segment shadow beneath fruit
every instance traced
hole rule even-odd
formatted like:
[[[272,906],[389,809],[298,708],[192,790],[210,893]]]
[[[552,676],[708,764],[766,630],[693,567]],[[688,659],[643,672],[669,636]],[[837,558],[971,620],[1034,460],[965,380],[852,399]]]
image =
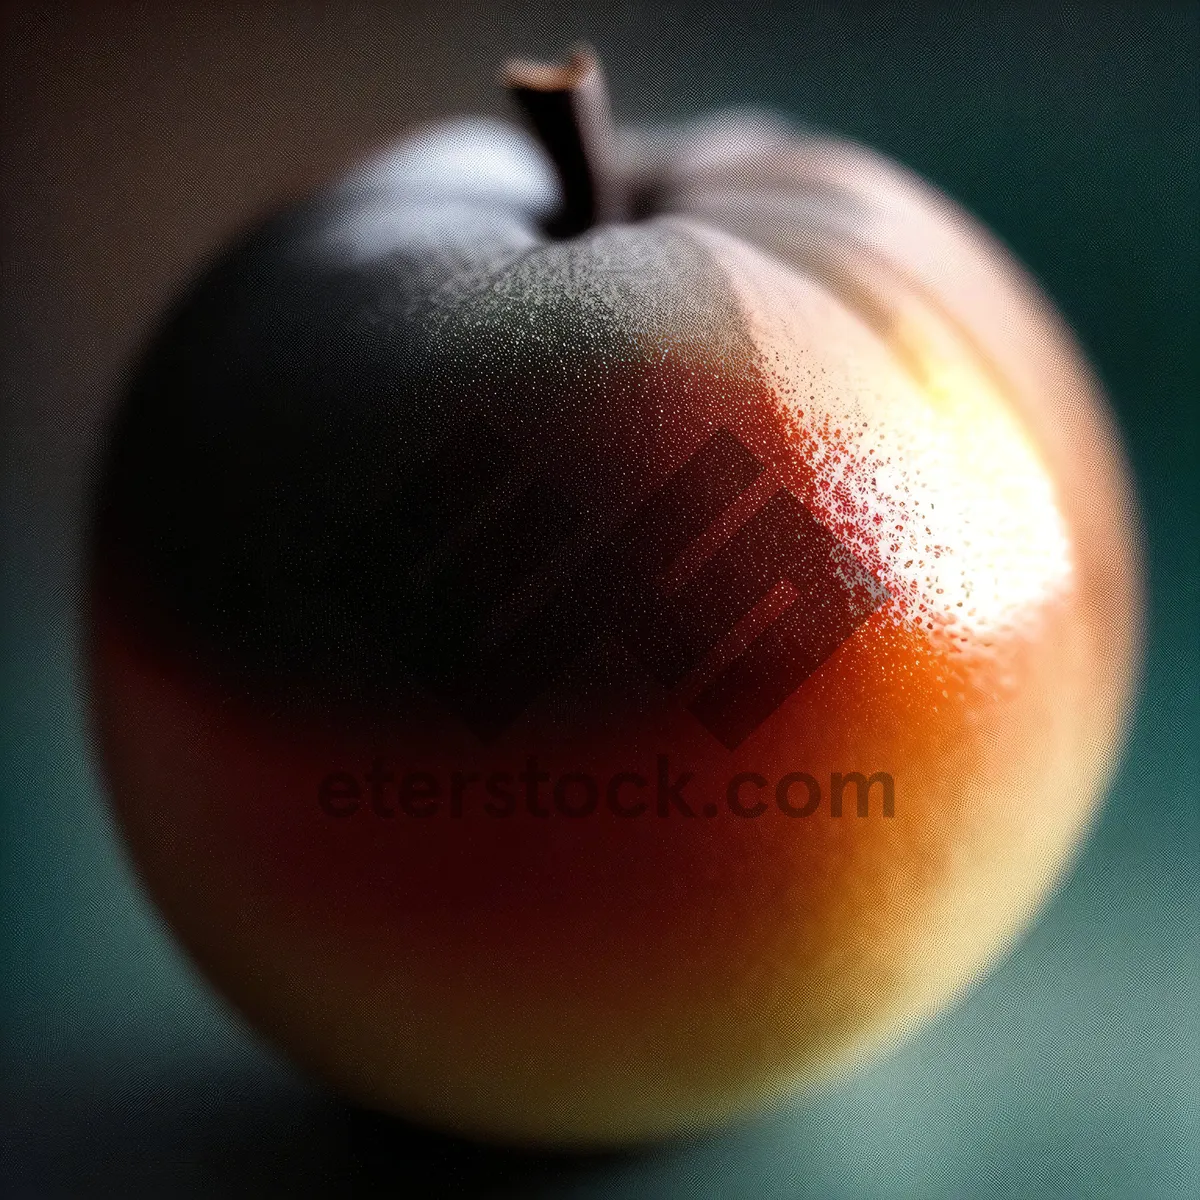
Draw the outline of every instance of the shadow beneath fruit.
[[[639,1155],[537,1152],[485,1146],[353,1107],[292,1081],[207,1073],[164,1072],[136,1079],[57,1077],[6,1083],[0,1110],[0,1151],[9,1195],[41,1195],[307,1198],[409,1196],[422,1197],[551,1196],[566,1186],[636,1161]]]
[[[556,1184],[565,1184],[627,1162],[638,1156],[633,1153],[579,1153],[536,1151],[487,1146],[435,1132],[375,1113],[353,1110],[349,1113],[350,1157],[365,1191],[357,1194],[391,1196],[411,1188],[414,1194],[433,1197],[452,1196],[534,1195],[537,1188],[553,1192]]]

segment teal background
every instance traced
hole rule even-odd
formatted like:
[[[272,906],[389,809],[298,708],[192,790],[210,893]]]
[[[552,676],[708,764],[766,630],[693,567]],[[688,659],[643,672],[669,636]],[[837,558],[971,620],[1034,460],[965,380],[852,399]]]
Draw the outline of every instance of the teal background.
[[[153,17],[122,7],[6,8],[3,125],[3,525],[0,867],[3,1035],[0,1188],[5,1195],[567,1195],[583,1197],[1179,1197],[1200,1195],[1200,687],[1197,426],[1200,407],[1200,5],[841,6],[607,6],[592,16],[558,6],[228,7],[176,5]],[[894,1054],[849,1080],[742,1129],[641,1155],[577,1159],[486,1151],[355,1111],[306,1082],[251,1037],[187,967],[129,877],[87,752],[74,611],[80,524],[93,448],[120,370],[157,308],[207,251],[271,201],[313,183],[417,119],[445,112],[505,108],[491,75],[507,52],[553,55],[582,34],[602,51],[622,120],[669,118],[728,103],[762,103],[872,143],[931,178],[988,222],[1035,271],[1080,334],[1108,385],[1136,474],[1146,530],[1150,607],[1144,695],[1108,806],[1072,873],[1028,935],[969,995]]]

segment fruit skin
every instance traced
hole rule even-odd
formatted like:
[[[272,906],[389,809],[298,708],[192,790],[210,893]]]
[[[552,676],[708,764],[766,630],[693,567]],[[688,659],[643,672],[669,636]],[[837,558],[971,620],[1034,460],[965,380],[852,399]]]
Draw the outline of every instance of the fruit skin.
[[[117,813],[143,880],[195,961],[262,1031],[359,1100],[467,1135],[529,1144],[612,1145],[691,1131],[747,1112],[896,1038],[955,995],[1017,934],[1064,869],[1110,776],[1135,679],[1142,599],[1131,489],[1097,384],[1062,323],[1008,253],[942,195],[866,149],[739,113],[682,128],[625,133],[621,151],[635,206],[658,214],[550,243],[537,230],[555,204],[554,182],[537,146],[505,125],[465,121],[418,137],[243,240],[180,302],[135,373],[108,448],[97,499],[88,610],[94,727]],[[731,750],[686,711],[687,690],[658,684],[628,644],[603,630],[502,730],[483,740],[411,670],[448,652],[471,615],[469,587],[445,597],[447,618],[414,651],[407,579],[421,535],[482,477],[548,481],[557,500],[535,512],[579,511],[573,535],[584,548],[618,525],[718,430],[728,430],[765,468],[745,503],[701,539],[699,558],[782,484],[833,530],[887,597],[777,710]],[[722,796],[732,776],[889,772],[896,782],[895,814],[717,816],[487,816],[474,794],[460,816],[329,816],[316,801],[321,779],[385,762],[398,774],[510,771],[655,774],[660,754],[700,797]],[[447,485],[417,499],[402,485],[445,445]],[[530,604],[573,569],[582,551],[532,560],[549,571]]]

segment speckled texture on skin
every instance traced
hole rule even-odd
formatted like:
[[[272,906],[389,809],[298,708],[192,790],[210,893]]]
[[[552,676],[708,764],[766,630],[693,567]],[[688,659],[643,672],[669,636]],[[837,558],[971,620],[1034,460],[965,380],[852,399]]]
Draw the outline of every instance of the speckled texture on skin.
[[[727,283],[692,237],[656,222],[601,228],[563,243],[535,237],[537,205],[521,211],[522,175],[508,185],[517,199],[442,197],[386,161],[365,183],[282,219],[216,268],[152,347],[114,437],[99,536],[114,528],[130,572],[144,577],[191,635],[208,634],[242,665],[340,680],[355,694],[380,672],[380,653],[405,612],[401,575],[448,519],[436,497],[404,495],[408,477],[443,448],[442,487],[467,491],[480,471],[491,485],[548,472],[567,500],[586,501],[593,530],[608,529],[654,483],[695,449],[693,393],[753,388],[755,355]],[[675,391],[647,378],[656,370],[688,377]],[[468,139],[493,133],[467,126]],[[399,587],[380,587],[383,572]]]
[[[117,808],[148,887],[193,955],[260,1027],[345,1089],[380,1106],[479,1136],[575,1145],[633,1141],[715,1123],[849,1062],[946,1002],[1012,937],[1059,874],[1103,786],[1130,689],[1138,599],[1125,477],[1087,366],[1020,272],[960,214],[865,152],[742,117],[623,142],[626,165],[651,216],[550,243],[537,230],[555,202],[546,161],[526,137],[482,121],[430,132],[274,223],[219,263],[153,346],[115,429],[94,537],[92,680],[98,731]],[[828,639],[801,686],[723,742],[697,716],[732,663],[753,663],[789,612],[802,638]],[[548,779],[642,773],[651,805],[644,817],[486,816],[482,778],[500,771],[513,789],[532,758]],[[423,819],[363,808],[332,819],[314,801],[331,770],[363,775],[377,758],[402,771],[473,777],[460,812]],[[838,537],[838,553],[806,549],[790,580],[761,570],[762,601],[745,613],[720,562],[757,516],[797,501]],[[728,781],[773,801],[778,780],[880,770],[896,780],[895,814],[832,815],[830,800],[803,819],[772,803],[759,819],[730,810]],[[459,657],[512,668],[507,718],[485,732],[444,665]],[[702,620],[721,610],[736,624],[678,678],[655,657],[670,639],[708,646]],[[695,814],[655,812],[654,793],[686,773]],[[715,446],[687,508],[653,505]]]

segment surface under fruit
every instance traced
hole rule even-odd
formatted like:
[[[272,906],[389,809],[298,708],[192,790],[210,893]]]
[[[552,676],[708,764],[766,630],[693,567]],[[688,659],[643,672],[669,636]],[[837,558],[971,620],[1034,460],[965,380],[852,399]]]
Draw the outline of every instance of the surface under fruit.
[[[541,1144],[608,1145],[694,1130],[746,1112],[899,1036],[952,997],[1018,932],[1062,872],[1107,781],[1131,691],[1141,603],[1130,491],[1097,386],[1068,333],[1009,254],[937,192],[867,150],[744,116],[622,136],[619,162],[640,217],[554,240],[541,231],[557,187],[539,146],[504,124],[469,121],[424,133],[235,246],[177,306],[140,365],[114,427],[97,504],[89,602],[95,728],[116,807],[142,878],[196,961],[257,1027],[361,1101],[473,1136]]]

